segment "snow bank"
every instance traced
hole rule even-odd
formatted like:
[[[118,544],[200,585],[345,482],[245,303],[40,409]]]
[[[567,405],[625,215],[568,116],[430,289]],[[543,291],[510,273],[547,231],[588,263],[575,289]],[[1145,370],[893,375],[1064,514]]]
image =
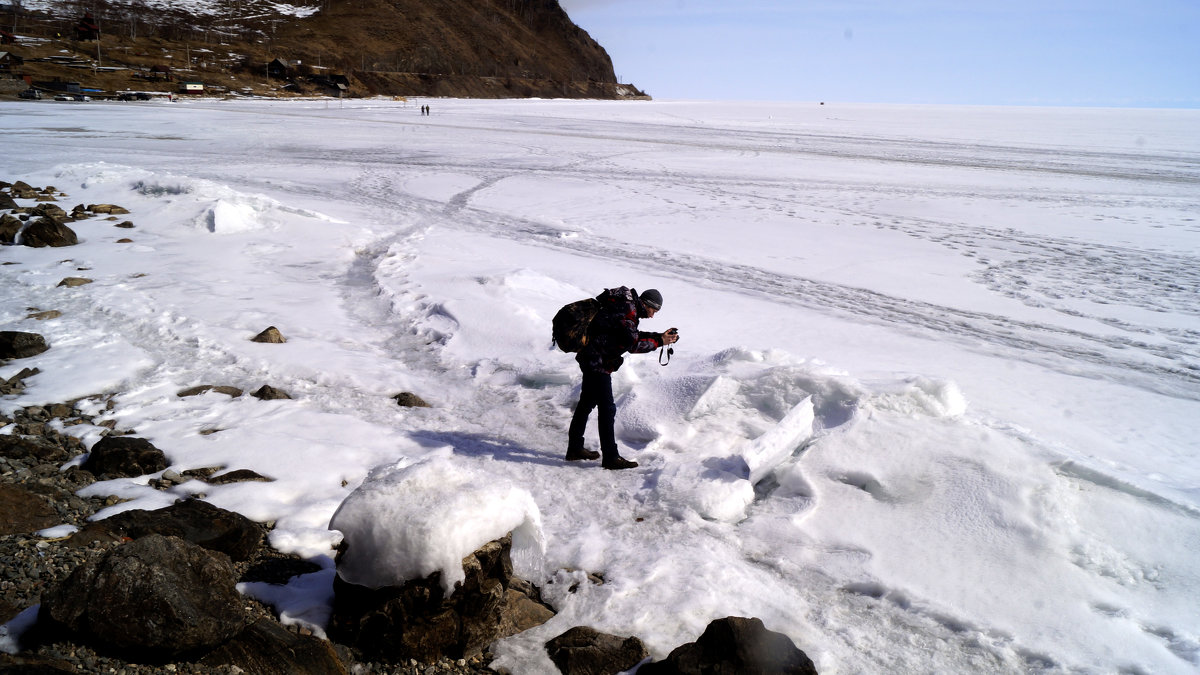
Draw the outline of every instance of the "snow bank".
[[[377,469],[342,503],[331,519],[330,528],[341,531],[348,546],[338,565],[338,574],[348,582],[374,588],[393,586],[440,571],[442,584],[448,596],[463,578],[462,560],[484,544],[513,532],[513,565],[525,576],[540,576],[540,561],[545,549],[540,513],[530,493],[463,466],[447,449],[414,463],[407,460]]]

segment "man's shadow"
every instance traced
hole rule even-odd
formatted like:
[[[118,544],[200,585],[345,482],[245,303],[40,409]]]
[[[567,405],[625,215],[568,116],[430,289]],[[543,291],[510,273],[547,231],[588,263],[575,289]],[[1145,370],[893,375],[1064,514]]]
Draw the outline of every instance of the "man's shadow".
[[[552,456],[510,440],[477,434],[456,432],[418,431],[411,434],[411,438],[422,444],[436,445],[450,445],[455,453],[471,457],[485,458],[490,457],[496,460],[528,464],[539,464],[549,466],[562,466],[567,462],[557,455]]]

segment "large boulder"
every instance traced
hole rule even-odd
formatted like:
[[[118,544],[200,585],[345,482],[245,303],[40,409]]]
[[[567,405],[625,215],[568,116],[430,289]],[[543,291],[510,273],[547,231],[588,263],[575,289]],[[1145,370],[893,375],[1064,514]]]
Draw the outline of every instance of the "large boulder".
[[[45,497],[31,492],[23,487],[17,485],[0,483],[0,536],[15,534],[29,534],[61,523],[61,517]]]
[[[611,675],[629,670],[649,655],[645,645],[636,637],[623,637],[602,633],[586,626],[576,626],[547,642],[545,648],[552,661],[564,675]]]
[[[109,477],[133,477],[166,470],[168,464],[164,453],[146,439],[123,436],[105,436],[92,447],[89,456],[81,467],[98,476],[105,475]]]
[[[134,661],[159,661],[184,657],[218,646],[241,632],[248,622],[241,595],[236,591],[237,573],[227,557],[178,538],[150,535],[113,549],[75,569],[65,580],[45,594],[39,612],[39,627],[44,639],[56,639],[63,632],[99,649],[114,652]]]
[[[529,628],[548,619],[554,613],[547,608],[542,616],[514,622],[513,612],[523,601],[538,602],[521,591],[513,576],[511,558],[511,539],[512,535],[490,542],[462,560],[465,579],[448,598],[444,595],[439,571],[401,586],[375,589],[346,582],[339,576],[334,579],[335,601],[328,631],[331,638],[356,650],[369,659],[402,662],[412,659],[431,664],[442,658],[460,659],[472,656],[494,641]],[[528,608],[523,606],[518,612],[529,618]]]
[[[178,537],[209,550],[222,552],[238,563],[249,559],[262,541],[262,529],[252,521],[240,514],[222,509],[199,499],[188,499],[157,510],[129,510],[90,524],[71,536],[69,544],[73,546],[86,546],[93,541],[118,541],[125,538],[136,539],[154,534]]]
[[[0,331],[0,359],[14,359],[27,358],[47,351],[49,346],[41,334],[17,331]]]
[[[16,236],[24,226],[24,222],[11,215],[5,214],[0,216],[0,244],[15,244]]]
[[[66,225],[52,218],[43,217],[38,219],[28,226],[21,235],[21,243],[26,246],[39,248],[44,247],[62,247],[75,245],[79,242],[76,233]]]
[[[218,647],[200,660],[200,665],[215,669],[222,666],[237,668],[242,672],[257,675],[344,675],[348,672],[329,642],[315,637],[298,635],[267,619],[260,619],[230,641]]]
[[[766,629],[762,621],[757,618],[728,617],[712,621],[697,641],[675,648],[665,660],[648,664],[638,670],[639,675],[760,675],[766,673],[782,675],[816,675],[815,665],[786,635]]]

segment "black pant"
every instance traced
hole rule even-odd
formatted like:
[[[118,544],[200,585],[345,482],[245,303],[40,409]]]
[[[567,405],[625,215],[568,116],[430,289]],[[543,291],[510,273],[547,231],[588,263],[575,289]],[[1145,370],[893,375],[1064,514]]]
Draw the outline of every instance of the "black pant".
[[[598,409],[598,423],[601,452],[605,460],[617,457],[618,453],[614,430],[616,407],[613,396],[611,374],[584,369],[580,398],[569,429],[569,450],[584,449],[584,435],[589,417],[593,409]]]

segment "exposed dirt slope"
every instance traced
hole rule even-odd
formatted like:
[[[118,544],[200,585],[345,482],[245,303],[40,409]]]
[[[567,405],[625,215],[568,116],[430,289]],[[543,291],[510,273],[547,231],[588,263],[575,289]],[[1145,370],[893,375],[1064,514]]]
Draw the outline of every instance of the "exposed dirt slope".
[[[60,79],[111,92],[123,90],[178,91],[180,81],[204,82],[208,90],[277,95],[337,93],[320,81],[343,74],[349,87],[342,95],[517,97],[521,96],[619,98],[643,96],[634,86],[617,84],[609,55],[584,31],[573,23],[555,0],[296,0],[313,6],[302,9],[303,19],[280,11],[275,3],[264,0],[198,0],[171,4],[172,10],[157,9],[133,0],[99,0],[84,7],[64,0],[36,11],[0,13],[0,24],[18,35],[18,43],[0,48],[25,57],[26,63],[10,71],[40,81]],[[76,25],[88,10],[101,30],[99,40],[77,39]],[[171,82],[149,78],[148,68],[158,65],[172,68]],[[290,63],[289,71],[268,76],[267,64],[278,58]],[[62,63],[63,56],[76,56],[75,63]],[[59,62],[43,60],[54,55]]]

